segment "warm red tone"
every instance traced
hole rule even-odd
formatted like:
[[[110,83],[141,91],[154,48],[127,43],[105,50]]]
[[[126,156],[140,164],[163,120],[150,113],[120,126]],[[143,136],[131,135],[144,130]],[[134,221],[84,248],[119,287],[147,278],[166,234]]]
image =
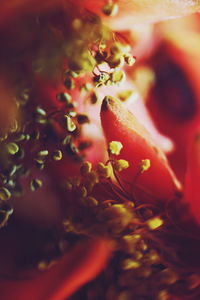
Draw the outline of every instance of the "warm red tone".
[[[45,271],[35,274],[30,278],[30,273],[24,275],[24,278],[28,277],[31,279],[9,280],[2,279],[0,282],[1,300],[9,300],[14,299],[19,300],[23,300],[27,299],[32,300],[63,300],[70,295],[81,286],[93,278],[102,270],[110,256],[112,248],[110,242],[104,239],[98,239],[94,240],[89,240],[77,245],[71,252],[66,254],[53,266],[47,271]],[[23,279],[23,274],[21,276]]]
[[[108,97],[103,100],[101,116],[102,124],[107,141],[119,141],[122,143],[123,147],[118,157],[127,160],[131,166],[127,170],[122,172],[124,174],[123,178],[128,181],[133,188],[134,185],[150,194],[154,199],[169,199],[173,198],[178,190],[177,183],[164,155],[160,149],[154,145],[148,132],[145,130],[131,113],[125,109],[123,105],[118,100]],[[151,165],[150,169],[148,171],[138,175],[140,172],[140,165],[142,159],[150,159]]]

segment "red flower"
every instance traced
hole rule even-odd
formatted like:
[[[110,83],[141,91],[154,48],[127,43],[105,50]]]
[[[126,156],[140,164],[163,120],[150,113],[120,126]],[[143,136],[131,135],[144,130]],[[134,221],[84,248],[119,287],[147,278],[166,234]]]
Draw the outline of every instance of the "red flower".
[[[0,16],[0,40],[3,46],[0,51],[0,86],[2,98],[0,128],[1,139],[0,162],[1,169],[0,180],[0,221],[2,246],[0,291],[2,300],[21,299],[62,300],[80,289],[74,297],[88,300],[129,298],[170,299],[199,297],[199,266],[196,260],[199,248],[198,227],[200,208],[198,203],[199,151],[199,135],[195,137],[188,160],[187,180],[183,191],[168,163],[164,154],[156,145],[150,135],[130,112],[115,98],[108,96],[104,98],[101,111],[101,121],[107,144],[102,137],[99,118],[93,104],[98,103],[97,87],[103,87],[103,94],[107,93],[105,86],[112,86],[124,80],[124,74],[119,68],[124,64],[131,65],[136,61],[129,50],[126,39],[118,33],[112,33],[102,22],[98,15],[102,16],[105,23],[118,30],[123,21],[123,30],[132,29],[132,24],[155,21],[196,11],[200,8],[198,2],[183,2],[143,1],[107,1],[75,1],[45,1],[41,3],[36,0],[22,1],[15,0],[8,2],[2,1]],[[197,82],[193,80],[193,90],[198,94]],[[108,148],[109,159],[105,162],[105,147]],[[187,136],[191,139],[191,127],[187,130]],[[200,121],[195,116],[195,130]],[[121,100],[127,97],[119,93]],[[187,73],[197,69],[193,66]],[[199,108],[194,107],[198,117]],[[108,19],[119,10],[119,14]],[[135,17],[131,24],[132,12]],[[188,67],[192,61],[188,58]],[[96,278],[91,284],[86,284]]]

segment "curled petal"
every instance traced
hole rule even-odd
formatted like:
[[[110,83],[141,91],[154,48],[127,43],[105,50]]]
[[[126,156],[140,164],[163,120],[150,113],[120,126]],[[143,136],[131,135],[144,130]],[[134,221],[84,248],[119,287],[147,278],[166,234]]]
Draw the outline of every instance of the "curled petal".
[[[111,253],[111,248],[110,241],[99,239],[83,242],[75,247],[71,252],[66,254],[47,271],[41,273],[35,277],[18,281],[6,280],[2,279],[0,283],[1,295],[1,300],[9,300],[14,299],[19,300],[26,299],[28,294],[29,300],[63,300],[70,296],[74,291],[97,275],[104,267]]]
[[[199,188],[200,168],[200,132],[198,133],[197,133],[193,141],[188,157],[188,166],[186,175],[185,190],[185,199],[190,205],[192,214],[193,214],[197,222],[200,223],[200,193]]]
[[[112,141],[118,141],[122,143],[123,147],[118,157],[127,160],[129,163],[129,168],[122,172],[122,177],[133,187],[131,188],[138,187],[150,194],[155,198],[164,199],[168,199],[174,197],[177,191],[180,187],[175,177],[168,164],[164,154],[152,141],[150,135],[145,129],[128,110],[126,110],[119,100],[109,97],[105,97],[102,105],[101,118],[103,128],[108,143]],[[150,160],[151,167],[145,172],[141,172],[141,162],[146,159]]]

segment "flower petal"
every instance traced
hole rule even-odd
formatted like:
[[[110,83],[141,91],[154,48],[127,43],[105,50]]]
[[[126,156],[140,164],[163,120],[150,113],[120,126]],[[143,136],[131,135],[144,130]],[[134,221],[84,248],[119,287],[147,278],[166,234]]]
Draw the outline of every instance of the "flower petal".
[[[190,204],[191,210],[192,213],[198,223],[200,223],[200,193],[199,188],[200,168],[200,132],[198,132],[195,137],[192,144],[188,157],[188,166],[186,175],[185,186],[185,200]]]
[[[161,150],[153,143],[149,134],[145,129],[129,111],[124,108],[120,101],[111,97],[105,97],[102,105],[101,116],[102,124],[106,138],[108,143],[112,141],[118,141],[122,143],[123,147],[118,157],[129,161],[130,168],[122,172],[123,179],[127,180],[133,188],[138,187],[150,194],[155,198],[166,199],[174,197],[180,186],[175,177],[168,164],[165,156]],[[141,161],[145,159],[149,159],[151,164],[150,169],[143,173],[140,172]]]
[[[0,284],[1,296],[1,300],[9,300],[13,299],[20,300],[25,299],[36,300],[63,300],[70,296],[74,291],[97,275],[104,267],[111,254],[111,248],[110,241],[102,239],[96,239],[94,240],[89,240],[77,245],[71,252],[66,254],[54,265],[47,271],[42,272],[37,276],[31,279],[11,280],[1,280]]]

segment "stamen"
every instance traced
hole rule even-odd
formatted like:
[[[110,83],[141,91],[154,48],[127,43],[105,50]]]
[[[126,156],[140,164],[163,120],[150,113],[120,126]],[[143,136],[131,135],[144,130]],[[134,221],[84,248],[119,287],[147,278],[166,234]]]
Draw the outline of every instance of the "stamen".
[[[128,168],[129,166],[129,162],[123,159],[119,159],[121,160],[114,160],[112,163],[113,167],[115,171],[120,172]]]
[[[119,155],[121,150],[123,147],[122,143],[117,141],[113,141],[109,143],[109,147],[108,150],[110,153],[111,154],[115,155]]]

